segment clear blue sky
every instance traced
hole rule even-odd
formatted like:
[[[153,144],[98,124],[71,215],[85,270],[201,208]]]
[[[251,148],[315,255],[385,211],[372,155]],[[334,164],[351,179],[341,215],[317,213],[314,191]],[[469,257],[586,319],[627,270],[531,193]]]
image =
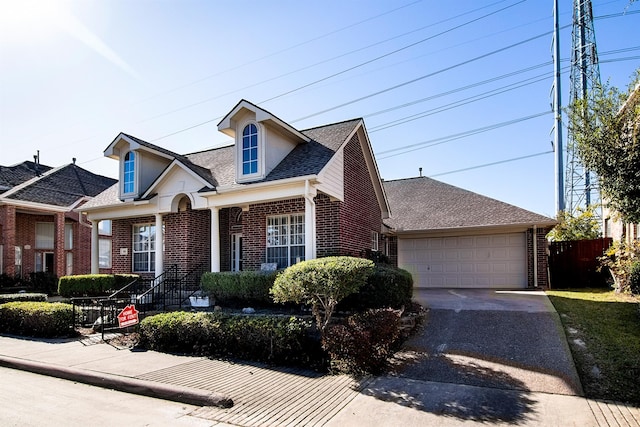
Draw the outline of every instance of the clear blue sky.
[[[546,215],[555,216],[550,100],[553,69],[551,58],[553,0],[501,1],[314,1],[141,1],[119,0],[58,1],[0,0],[0,164],[6,166],[32,159],[38,149],[42,163],[52,166],[68,164],[74,156],[83,168],[116,178],[118,163],[102,156],[103,151],[121,130],[184,155],[231,142],[215,128],[220,119],[243,97],[301,129],[364,116],[382,177],[386,180],[417,176],[422,166],[423,174]],[[593,0],[601,79],[623,89],[640,63],[640,2]],[[571,39],[571,0],[560,0],[560,17],[563,66],[568,67]],[[510,124],[452,140],[452,136],[509,122]],[[568,101],[569,77],[568,68],[562,75],[563,98]],[[534,155],[529,158],[476,168],[483,165]],[[625,12],[625,16],[605,17]]]

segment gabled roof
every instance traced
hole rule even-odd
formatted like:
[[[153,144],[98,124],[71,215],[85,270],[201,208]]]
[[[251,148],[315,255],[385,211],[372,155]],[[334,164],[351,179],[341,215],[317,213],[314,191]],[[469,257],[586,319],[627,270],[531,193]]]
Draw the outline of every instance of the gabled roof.
[[[516,225],[521,226],[526,225],[549,226],[557,224],[554,219],[457,187],[426,177],[411,178],[389,181],[385,181],[384,185],[391,209],[392,215],[386,222],[398,232],[419,231],[427,231],[468,228]]]
[[[29,161],[24,162],[13,166],[0,166],[0,193],[10,189],[50,170],[52,167]]]
[[[309,139],[308,143],[298,145],[262,180],[250,182],[252,184],[280,180],[318,174],[335,154],[360,122],[361,118],[300,131]],[[209,171],[218,186],[229,187],[234,185],[245,186],[250,184],[235,184],[234,153],[234,145],[224,147],[188,154],[185,157],[194,164],[199,166]]]
[[[2,195],[5,200],[9,201],[37,203],[63,207],[70,206],[84,197],[94,197],[117,182],[116,180],[90,172],[74,164],[71,164],[49,170],[43,174],[16,186]]]
[[[242,98],[236,105],[218,124],[218,130],[235,139],[235,126],[234,122],[236,117],[244,111],[250,111],[254,113],[257,121],[260,122],[268,123],[280,129],[280,131],[288,135],[292,138],[300,142],[309,142],[308,137],[290,125],[268,111]]]

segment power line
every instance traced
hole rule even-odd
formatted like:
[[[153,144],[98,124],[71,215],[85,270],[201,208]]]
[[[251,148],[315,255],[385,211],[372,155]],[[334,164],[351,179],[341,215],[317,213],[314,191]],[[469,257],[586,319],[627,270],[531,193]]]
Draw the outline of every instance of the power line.
[[[500,0],[500,1],[453,16],[392,37],[343,53],[285,73],[239,88],[194,102],[151,117],[139,121],[136,123],[142,123],[194,107],[236,93],[273,81],[304,71],[353,54],[388,42],[423,30],[464,16],[506,1],[507,0]],[[283,96],[287,94],[281,94],[276,97]]]
[[[266,103],[273,100],[298,91],[321,82],[353,70],[405,50],[450,32],[498,13],[522,3],[527,0],[521,0],[517,2],[498,10],[474,19],[448,29],[400,48],[374,58],[346,69],[322,78],[288,91],[262,101],[259,103]]]
[[[183,85],[155,95],[138,102],[144,102],[162,95],[174,92],[178,90],[186,88],[226,73],[236,70],[272,57],[305,45],[329,36],[346,30],[376,19],[393,13],[397,11],[414,5],[423,1],[424,0],[417,0],[362,20],[323,34],[318,36],[290,46],[280,50],[254,59],[219,72],[211,74],[199,79]]]
[[[554,153],[553,149],[548,151],[541,152],[523,156],[492,162],[465,168],[440,173],[431,175],[428,177],[435,177],[467,171],[477,169],[488,167],[511,162],[522,160],[535,157]]]
[[[396,156],[442,144],[492,130],[526,121],[553,113],[550,111],[545,111],[531,115],[474,129],[455,134],[437,138],[403,146],[376,153],[376,157],[380,160]],[[402,152],[379,157],[379,155],[396,152],[397,151],[402,151]]]

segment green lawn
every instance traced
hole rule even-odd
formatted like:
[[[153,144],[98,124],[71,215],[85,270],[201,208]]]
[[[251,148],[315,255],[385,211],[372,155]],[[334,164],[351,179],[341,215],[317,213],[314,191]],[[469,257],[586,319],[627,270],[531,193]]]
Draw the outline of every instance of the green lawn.
[[[562,320],[586,397],[625,402],[640,405],[640,298],[620,294],[604,289],[575,289],[568,291],[546,291]]]

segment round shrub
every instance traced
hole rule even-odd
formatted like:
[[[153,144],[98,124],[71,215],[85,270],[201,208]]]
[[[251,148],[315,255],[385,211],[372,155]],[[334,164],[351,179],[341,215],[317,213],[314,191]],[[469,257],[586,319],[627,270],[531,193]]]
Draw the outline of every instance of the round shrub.
[[[246,271],[239,272],[207,272],[202,276],[201,283],[202,291],[207,294],[219,305],[239,307],[254,306],[261,307],[273,305],[269,292],[274,282],[277,272]]]
[[[311,305],[319,331],[324,332],[338,303],[347,296],[357,291],[362,287],[373,270],[374,263],[367,259],[343,256],[336,256],[303,261],[289,267],[277,276],[271,291],[273,298],[275,302],[288,302],[305,303]]]
[[[411,275],[408,271],[398,268],[382,265],[376,265],[374,271],[368,278],[365,284],[355,293],[345,298],[338,306],[338,311],[362,311],[367,309],[384,308],[390,307],[400,309],[398,308],[410,306],[413,293],[413,279]]]
[[[59,303],[37,302],[11,302],[0,305],[0,332],[10,333],[20,335],[38,337],[61,337],[73,335],[72,321],[73,317],[73,308],[71,304]]]

